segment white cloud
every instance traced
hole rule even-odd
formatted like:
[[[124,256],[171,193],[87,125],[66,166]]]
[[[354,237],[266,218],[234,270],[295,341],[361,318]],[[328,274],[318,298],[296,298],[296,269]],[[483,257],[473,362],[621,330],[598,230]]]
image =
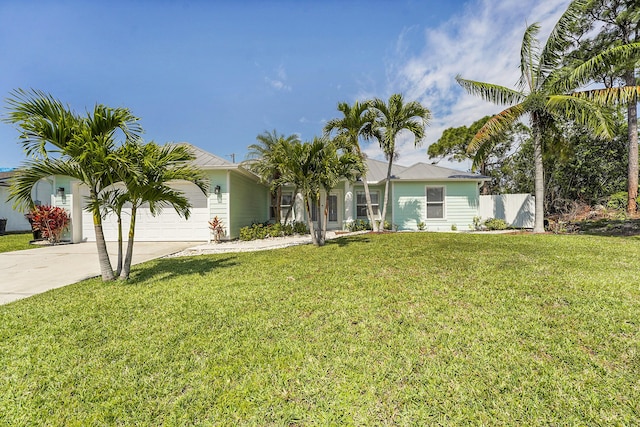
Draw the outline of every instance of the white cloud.
[[[275,77],[273,78],[266,76],[265,81],[274,89],[278,90],[291,91],[292,87],[287,84],[287,75],[283,65],[280,65],[275,71]]]
[[[409,54],[405,41],[408,31],[417,31],[414,27],[403,31],[398,37],[395,50],[387,61],[388,93],[403,92],[407,100],[418,100],[431,110],[433,117],[431,124],[427,129],[427,137],[422,147],[415,150],[412,135],[401,136],[397,143],[400,164],[409,164],[420,161],[431,162],[426,153],[426,147],[437,140],[445,129],[456,126],[468,125],[486,115],[500,112],[500,107],[463,92],[454,79],[458,74],[468,79],[489,82],[512,87],[518,82],[519,49],[526,26],[534,22],[541,22],[540,37],[544,40],[568,5],[570,0],[503,0],[471,0],[459,14],[435,28],[427,28],[424,32],[424,44],[421,52]],[[382,159],[382,155],[376,144],[372,144],[364,150],[371,156]],[[468,169],[468,165],[440,163],[445,166]]]

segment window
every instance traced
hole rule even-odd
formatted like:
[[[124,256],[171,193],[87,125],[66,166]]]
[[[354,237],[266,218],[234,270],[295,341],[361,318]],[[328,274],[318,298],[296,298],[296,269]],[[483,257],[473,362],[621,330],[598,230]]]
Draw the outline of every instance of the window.
[[[427,219],[440,219],[444,218],[444,187],[426,187],[426,213]]]
[[[292,204],[293,200],[293,192],[282,192],[281,197],[280,210],[281,208],[281,220],[284,220]],[[272,193],[271,201],[270,218],[275,220],[276,204],[277,196]]]
[[[328,221],[334,222],[338,222],[338,199],[337,195],[333,194],[328,196],[327,200],[328,210]],[[316,203],[312,203],[311,208],[312,217],[312,221],[317,221],[318,215],[318,208]]]
[[[329,195],[327,200],[328,206],[328,221],[337,222],[338,220],[338,199],[337,195]]]
[[[364,191],[357,191],[356,194],[356,215],[357,219],[368,219],[367,214],[366,196]],[[379,215],[379,192],[375,191],[370,192],[370,193],[373,212],[375,217]]]

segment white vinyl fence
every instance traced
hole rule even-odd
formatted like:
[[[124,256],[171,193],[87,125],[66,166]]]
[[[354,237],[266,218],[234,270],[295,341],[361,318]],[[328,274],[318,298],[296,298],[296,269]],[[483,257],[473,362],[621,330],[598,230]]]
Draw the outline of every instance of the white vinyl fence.
[[[529,194],[504,194],[502,195],[481,195],[479,201],[479,214],[482,220],[492,218],[503,219],[509,226],[519,228],[533,228],[535,217],[535,197]]]

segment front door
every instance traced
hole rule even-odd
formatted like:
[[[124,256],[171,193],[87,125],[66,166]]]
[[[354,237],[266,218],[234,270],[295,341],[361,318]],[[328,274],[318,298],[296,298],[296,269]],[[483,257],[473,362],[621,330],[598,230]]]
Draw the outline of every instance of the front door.
[[[336,230],[342,229],[342,217],[341,206],[342,204],[338,192],[334,193],[330,193],[327,199],[328,214],[328,218],[327,229]]]

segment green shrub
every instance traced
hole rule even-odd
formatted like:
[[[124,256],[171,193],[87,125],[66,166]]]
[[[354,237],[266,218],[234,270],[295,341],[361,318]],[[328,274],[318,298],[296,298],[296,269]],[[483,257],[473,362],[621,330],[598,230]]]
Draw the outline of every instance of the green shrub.
[[[418,230],[423,231],[426,229],[426,224],[422,221],[421,221],[417,223],[417,226]]]
[[[451,230],[453,231],[457,231],[457,226],[456,224],[452,224],[451,226]]]
[[[294,222],[293,225],[293,232],[296,234],[309,234],[309,230],[307,226],[304,222]]]
[[[507,228],[507,226],[506,222],[502,219],[492,218],[490,218],[485,221],[484,222],[484,226],[489,230],[503,230]]]
[[[624,191],[614,193],[610,195],[606,205],[607,208],[615,210],[626,210],[628,206],[628,192]],[[640,203],[640,197],[636,198],[636,203]]]
[[[300,234],[308,234],[309,231],[304,223],[296,222],[292,224],[283,225],[279,223],[270,224],[268,223],[255,223],[251,226],[241,227],[240,232],[239,239],[245,241],[260,239],[264,239],[270,237],[277,237],[290,236],[295,233]]]
[[[351,232],[362,231],[367,230],[371,230],[371,226],[370,226],[369,222],[361,219],[357,219],[347,225],[347,230]]]
[[[279,222],[277,223],[271,224],[267,226],[265,230],[266,232],[266,237],[280,237],[284,236],[283,228],[281,224]]]

